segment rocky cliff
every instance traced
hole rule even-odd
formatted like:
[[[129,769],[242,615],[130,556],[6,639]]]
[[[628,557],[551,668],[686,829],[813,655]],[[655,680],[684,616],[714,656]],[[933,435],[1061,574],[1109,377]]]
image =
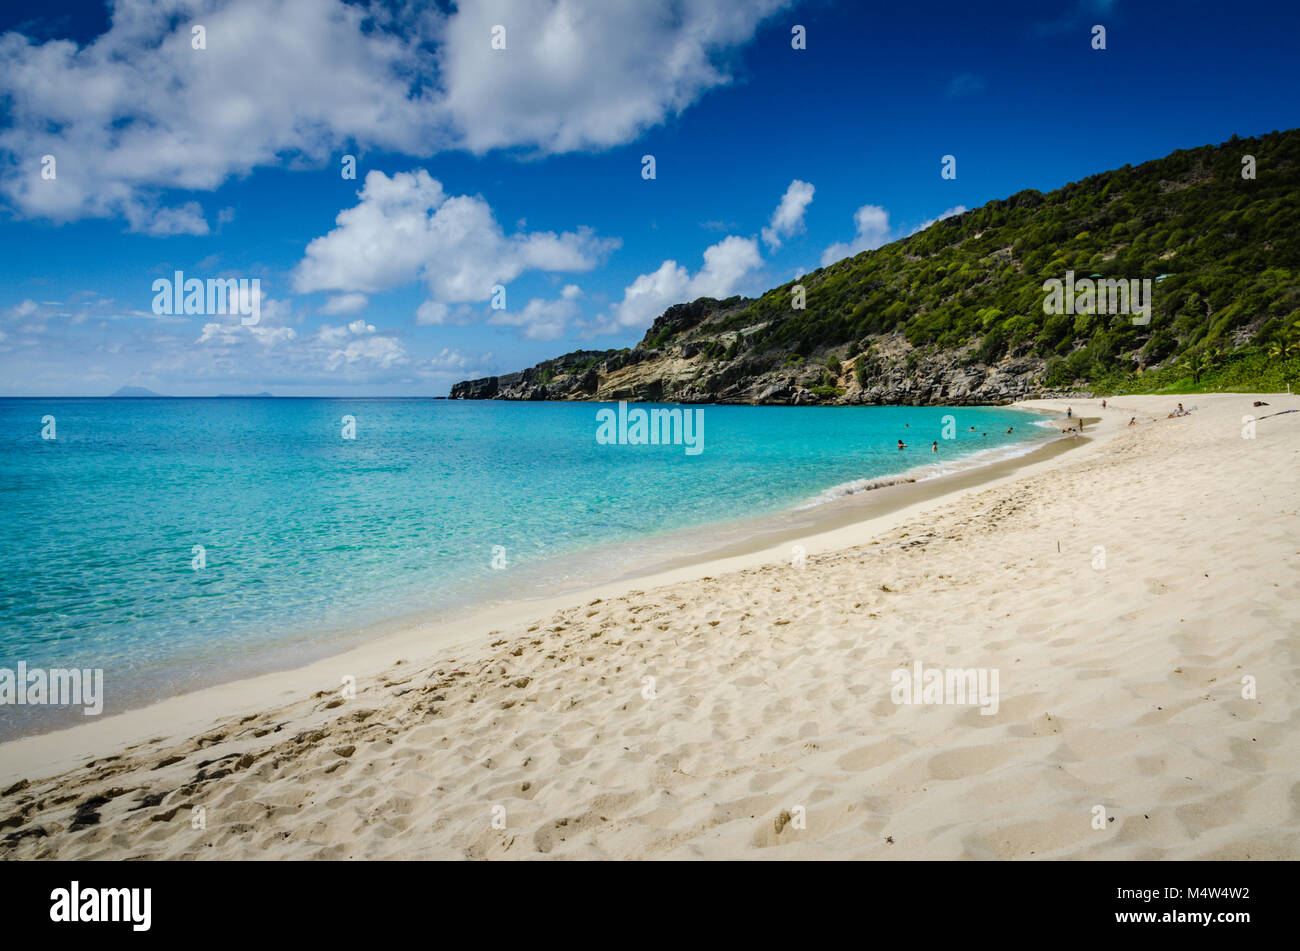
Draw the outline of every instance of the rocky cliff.
[[[794,363],[768,366],[754,357],[710,358],[709,320],[698,333],[666,348],[582,351],[544,362],[518,373],[456,383],[449,394],[454,399],[643,401],[796,405],[898,405],[997,404],[1064,393],[1040,383],[1046,361],[1030,355],[1008,356],[989,366],[972,359],[974,348],[926,353],[910,346],[900,334],[873,340],[870,353],[841,361],[831,348]]]

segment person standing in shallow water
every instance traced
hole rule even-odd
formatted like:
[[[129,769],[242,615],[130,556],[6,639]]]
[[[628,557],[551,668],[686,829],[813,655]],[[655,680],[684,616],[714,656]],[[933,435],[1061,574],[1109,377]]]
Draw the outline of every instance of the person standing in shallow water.
[[[938,445],[936,440],[932,444],[932,452],[933,452],[937,453],[938,449]]]

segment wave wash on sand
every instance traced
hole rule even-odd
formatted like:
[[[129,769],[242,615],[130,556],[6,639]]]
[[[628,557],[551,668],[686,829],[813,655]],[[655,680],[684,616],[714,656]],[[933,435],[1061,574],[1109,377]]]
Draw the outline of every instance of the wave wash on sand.
[[[1300,564],[1297,535],[1300,416],[1300,397],[1225,395],[1199,396],[1190,416],[1167,418],[1177,399],[1145,396],[1073,401],[1073,412],[1102,420],[1086,428],[1082,446],[985,483],[805,540],[806,557],[792,565],[789,545],[595,592],[577,602],[404,633],[296,671],[218,687],[64,732],[5,744],[0,814],[6,858],[736,858],[1300,858],[1295,792],[1300,754]],[[969,702],[895,703],[894,672],[939,669],[998,672],[996,714]]]

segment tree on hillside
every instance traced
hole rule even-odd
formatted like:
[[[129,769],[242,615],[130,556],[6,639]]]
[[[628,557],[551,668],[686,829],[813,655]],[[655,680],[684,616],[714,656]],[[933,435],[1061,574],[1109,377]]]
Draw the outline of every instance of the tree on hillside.
[[[1222,355],[1219,350],[1211,348],[1203,348],[1188,354],[1180,364],[1180,368],[1190,371],[1193,376],[1193,382],[1199,384],[1202,375],[1212,371],[1221,361]]]

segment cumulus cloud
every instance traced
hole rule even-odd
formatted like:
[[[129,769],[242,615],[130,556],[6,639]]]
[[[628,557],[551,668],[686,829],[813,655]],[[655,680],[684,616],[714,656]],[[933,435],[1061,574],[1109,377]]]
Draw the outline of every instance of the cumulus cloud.
[[[429,326],[445,324],[450,322],[451,309],[443,302],[432,300],[426,300],[419,305],[415,317],[415,323],[420,326]]]
[[[876,205],[863,205],[854,214],[856,234],[851,242],[838,242],[826,248],[821,257],[821,266],[825,267],[847,257],[878,248],[889,242],[920,232],[939,221],[963,213],[968,209],[961,204],[945,210],[932,219],[926,220],[906,233],[892,231],[887,210]]]
[[[374,326],[357,319],[343,328],[334,328],[323,324],[317,333],[320,343],[329,349],[325,357],[325,368],[332,371],[344,366],[364,365],[384,371],[409,362],[405,348],[396,337],[378,335]]]
[[[750,41],[760,21],[787,5],[785,0],[693,0],[689,3],[655,2],[611,3],[606,0],[499,0],[464,4],[446,23],[438,62],[446,96],[440,101],[466,148],[477,152],[523,144],[547,153],[608,147],[633,140],[646,129],[684,110],[709,89],[731,81],[719,54]],[[507,25],[507,50],[492,50],[489,40],[493,25]]]
[[[356,313],[364,309],[368,303],[367,295],[360,293],[346,294],[331,296],[319,310],[323,313],[333,315],[344,315]]]
[[[933,219],[929,219],[916,226],[909,234],[915,234],[926,229],[939,221],[964,213],[968,209],[963,205],[957,205],[942,212]]]
[[[207,235],[210,229],[199,204],[193,200],[176,207],[152,207],[132,197],[122,201],[121,211],[127,220],[131,231],[162,237],[174,235]]]
[[[198,12],[189,0],[116,0],[110,29],[83,48],[67,39],[36,43],[15,32],[0,36],[0,95],[10,102],[10,126],[0,133],[0,149],[8,160],[1,188],[20,213],[57,220],[114,216],[125,217],[131,229],[154,234],[206,234],[209,228],[198,205],[190,200],[173,209],[158,206],[161,189],[210,191],[232,176],[304,156],[318,164],[349,140],[405,152],[429,147],[428,95],[412,92],[408,71],[419,64],[418,37],[400,38],[381,29],[362,30],[366,9],[332,0],[229,0]],[[191,27],[198,21],[206,28],[206,49],[193,49]],[[42,157],[55,157],[55,179],[42,178]]]
[[[674,260],[665,260],[656,271],[638,276],[625,290],[623,299],[613,307],[610,315],[595,322],[590,329],[597,333],[614,332],[631,329],[644,329],[669,306],[706,296],[724,299],[736,292],[743,280],[764,264],[757,241],[751,238],[728,237],[704,250],[704,266],[694,275]]]
[[[850,243],[838,242],[826,248],[822,255],[821,264],[824,267],[849,256],[880,247],[887,242],[890,230],[888,212],[882,207],[868,204],[858,208],[854,215],[856,234]]]
[[[256,325],[245,325],[237,318],[206,322],[197,340],[198,349],[176,355],[174,366],[206,362],[213,367],[238,360],[255,366],[273,358],[281,369],[290,368],[301,374],[331,374],[337,371],[385,371],[410,363],[405,347],[397,337],[378,333],[374,325],[360,318],[341,326],[324,323],[313,333],[301,335],[289,324],[293,318],[292,307],[286,302],[263,296],[260,302],[261,318]]]
[[[495,284],[505,284],[526,271],[576,272],[589,270],[621,242],[616,239],[598,239],[588,227],[565,233],[537,232],[504,233],[488,204],[480,197],[446,195],[441,184],[420,169],[390,177],[376,170],[368,174],[357,205],[338,214],[335,229],[311,242],[294,274],[294,288],[301,293],[324,290],[368,294],[387,290],[420,279],[426,284],[431,298],[417,310],[416,323],[428,325],[448,322],[452,312],[448,304],[488,300]]]
[[[708,90],[728,83],[727,56],[752,39],[758,24],[788,0],[659,0],[620,5],[601,0],[499,0],[464,4],[447,12],[404,5],[317,0],[220,0],[199,10],[193,0],[115,0],[109,30],[83,47],[69,40],[36,41],[14,31],[0,36],[0,97],[8,106],[0,139],[0,191],[21,215],[63,221],[87,217],[121,217],[131,230],[160,235],[209,233],[202,209],[188,197],[166,208],[166,191],[207,192],[260,166],[320,167],[345,150],[375,149],[424,157],[450,149],[520,148],[544,154],[621,145],[692,105]],[[507,25],[507,49],[491,49],[491,27]],[[191,27],[198,21],[205,27],[206,49],[193,49]],[[46,154],[56,159],[56,178],[41,176]]]
[[[488,322],[492,324],[515,326],[525,338],[540,340],[551,340],[560,337],[579,313],[578,301],[583,294],[577,285],[569,284],[564,287],[559,298],[552,301],[539,298],[530,299],[521,312],[495,311]]]
[[[297,332],[287,324],[292,315],[292,309],[288,302],[266,297],[259,287],[242,287],[232,297],[235,302],[229,309],[233,315],[251,312],[255,303],[260,318],[256,324],[245,325],[241,316],[210,321],[204,324],[195,344],[215,344],[228,347],[255,343],[266,349],[297,338]]]
[[[768,227],[764,228],[761,233],[762,240],[773,249],[779,249],[784,239],[802,231],[804,227],[804,214],[814,195],[814,185],[795,179],[790,184],[773,214]]]
[[[408,385],[457,375],[451,364],[439,369],[411,354],[402,338],[360,318],[339,326],[328,324],[306,331],[290,302],[262,295],[260,321],[254,325],[244,325],[239,315],[159,320],[148,311],[124,311],[109,299],[82,293],[63,303],[22,302],[0,310],[0,379],[11,380],[14,393],[108,393],[127,382],[166,392],[230,392],[238,390],[305,386],[316,389],[337,384]],[[466,376],[480,368],[466,359]]]
[[[473,359],[456,348],[443,348],[438,354],[420,363],[419,370],[429,376],[449,375],[462,375],[471,370],[490,367],[493,355],[490,351]]]

